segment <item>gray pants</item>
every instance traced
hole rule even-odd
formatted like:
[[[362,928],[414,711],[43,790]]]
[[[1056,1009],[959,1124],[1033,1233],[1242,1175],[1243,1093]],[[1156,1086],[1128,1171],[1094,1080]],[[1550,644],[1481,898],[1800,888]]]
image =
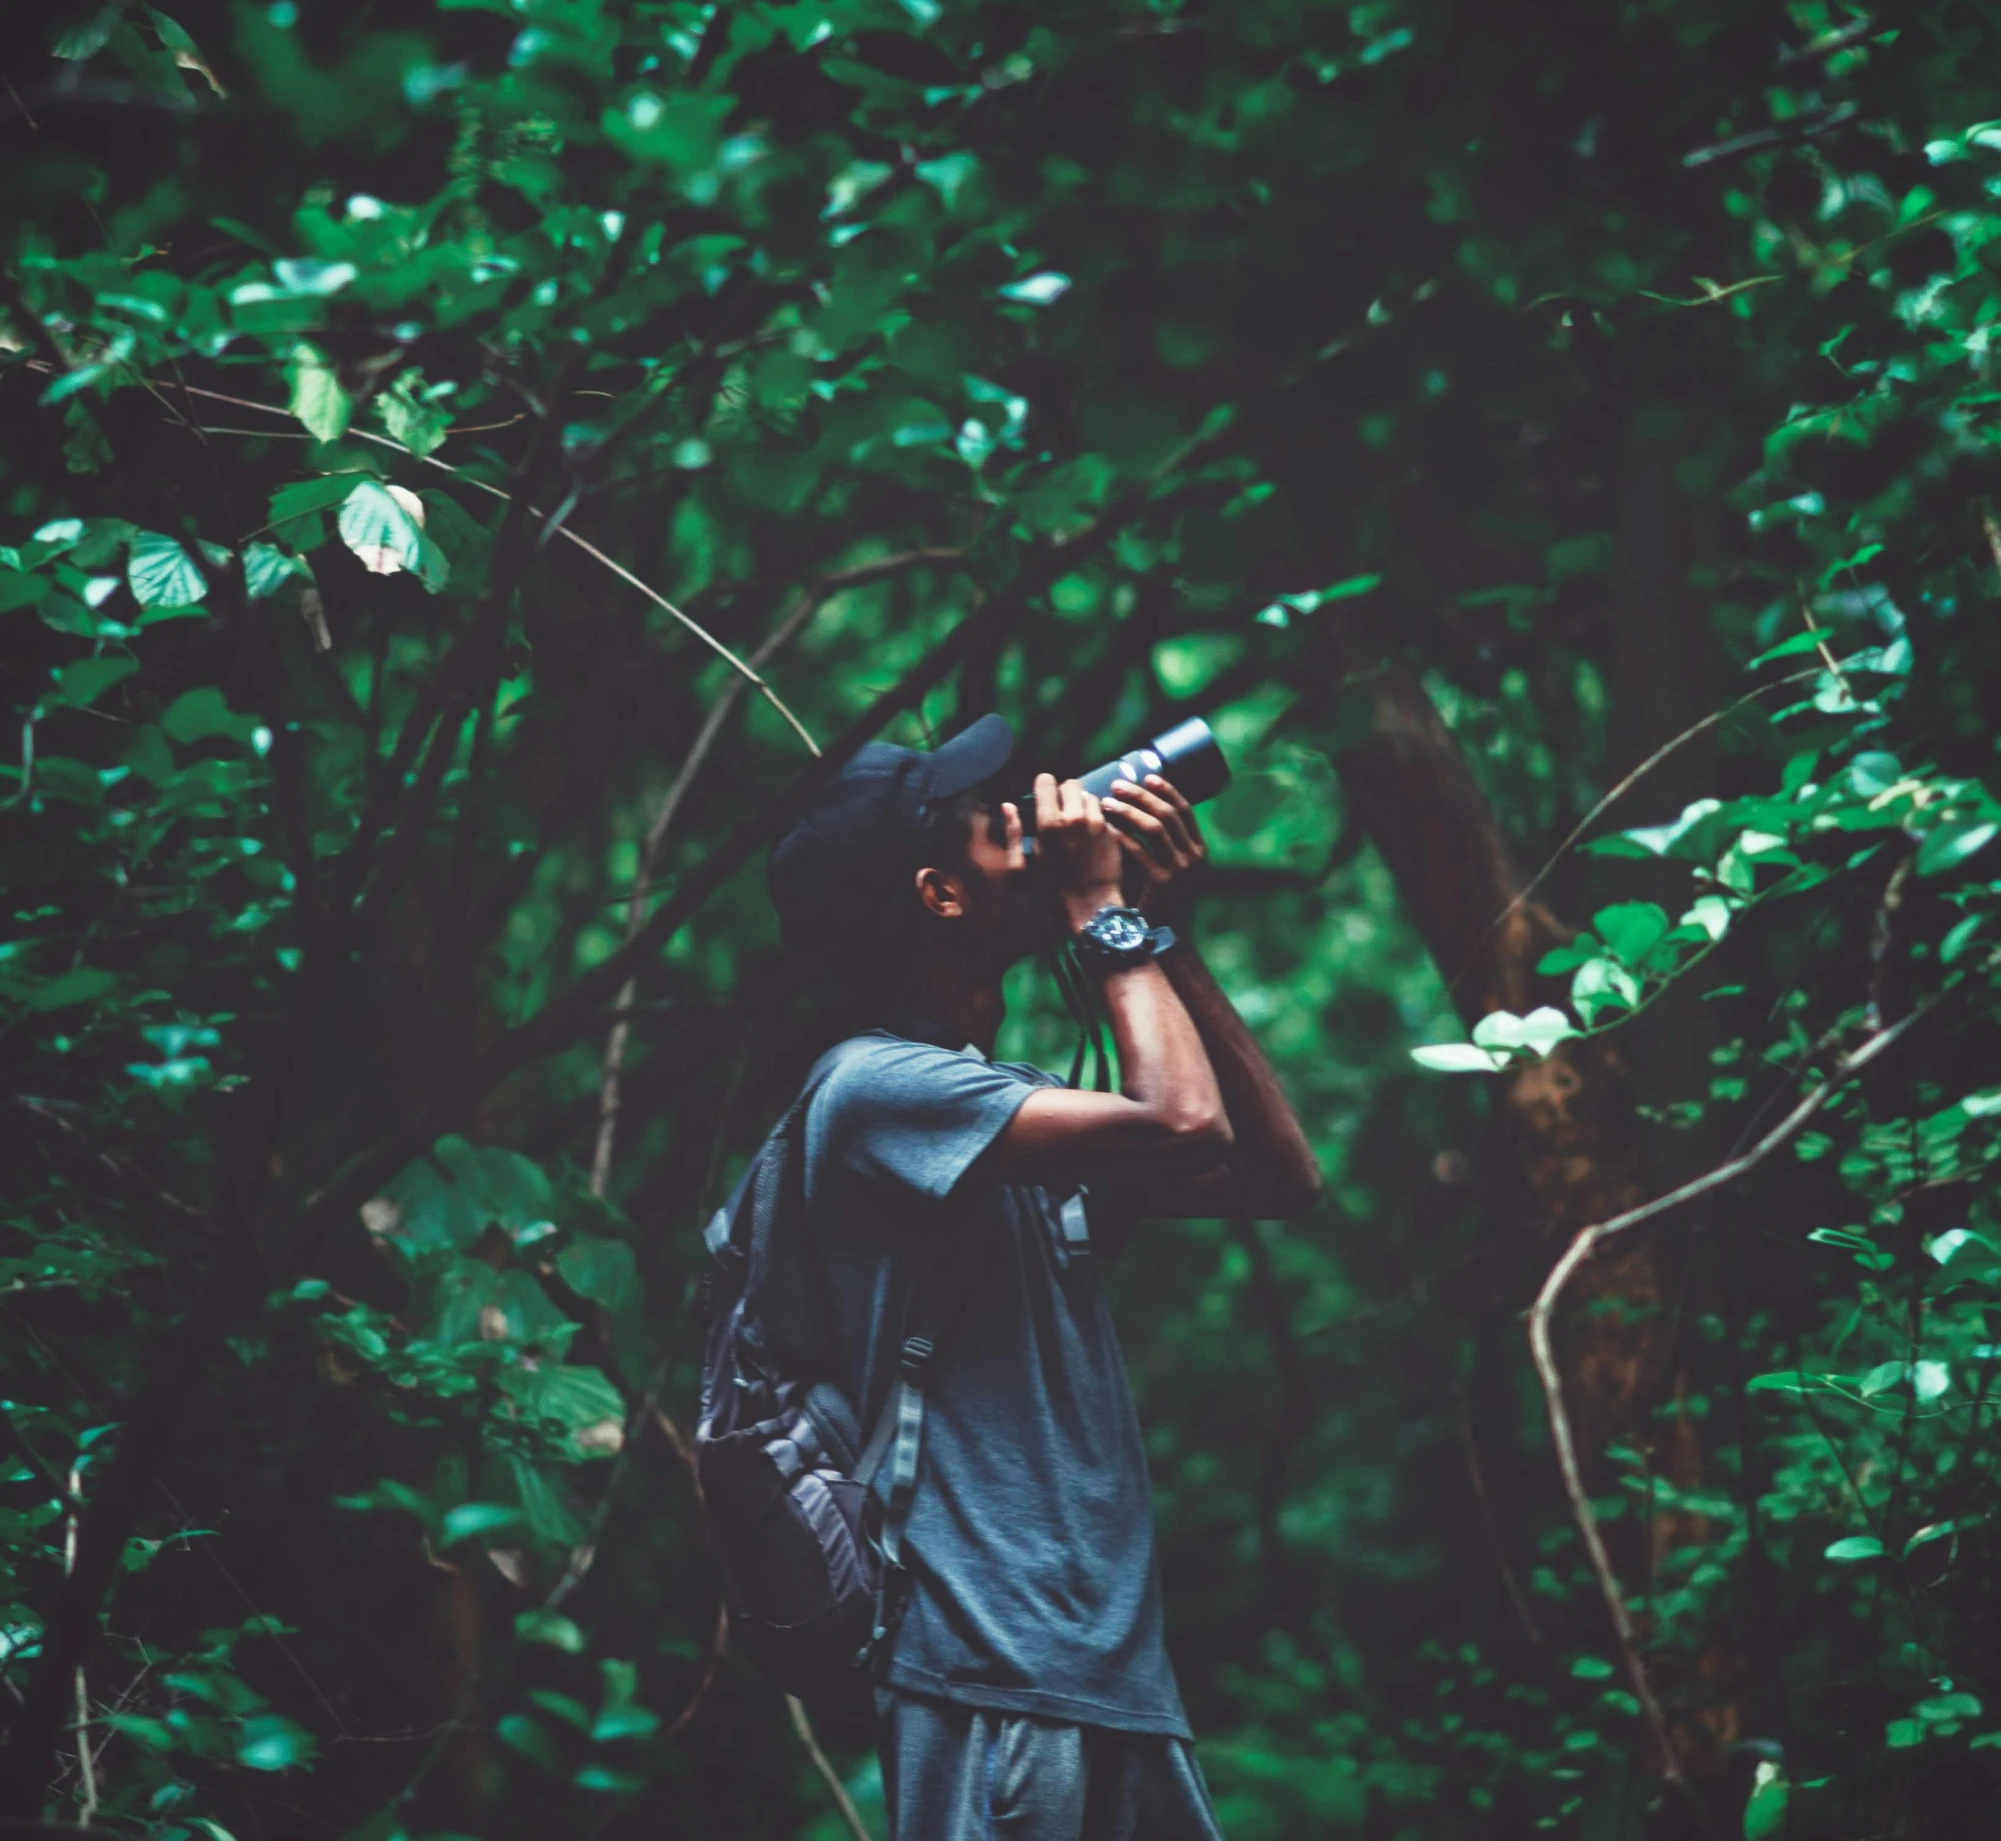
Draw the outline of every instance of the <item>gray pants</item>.
[[[1190,1744],[1177,1738],[1068,1725],[877,1690],[878,1739],[891,1841],[1224,1841]]]

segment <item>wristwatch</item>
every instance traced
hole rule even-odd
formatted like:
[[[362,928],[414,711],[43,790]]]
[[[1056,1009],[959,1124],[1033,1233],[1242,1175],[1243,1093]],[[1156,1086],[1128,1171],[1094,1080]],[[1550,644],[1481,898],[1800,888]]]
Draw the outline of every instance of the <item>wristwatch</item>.
[[[1081,965],[1098,976],[1145,962],[1170,948],[1176,939],[1171,927],[1150,925],[1140,911],[1129,906],[1107,905],[1091,916],[1074,935],[1074,946]]]

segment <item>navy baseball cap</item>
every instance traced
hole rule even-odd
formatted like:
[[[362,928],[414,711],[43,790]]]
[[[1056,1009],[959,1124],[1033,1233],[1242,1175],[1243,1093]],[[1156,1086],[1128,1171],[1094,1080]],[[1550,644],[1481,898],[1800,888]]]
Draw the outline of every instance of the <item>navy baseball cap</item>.
[[[990,713],[929,753],[882,742],[866,743],[844,766],[815,803],[772,848],[768,888],[788,946],[806,945],[817,937],[848,934],[880,915],[898,877],[917,867],[908,857],[930,809],[987,783],[1006,766],[1014,750],[1014,732],[1003,718]]]

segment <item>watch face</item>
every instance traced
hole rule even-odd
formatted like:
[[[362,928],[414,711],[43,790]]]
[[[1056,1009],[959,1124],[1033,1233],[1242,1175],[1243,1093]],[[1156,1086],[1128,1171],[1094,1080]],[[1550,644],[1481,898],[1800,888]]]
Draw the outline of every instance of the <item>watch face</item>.
[[[1113,910],[1094,917],[1090,930],[1103,945],[1115,951],[1129,953],[1143,948],[1147,941],[1147,929],[1142,919],[1128,910]]]

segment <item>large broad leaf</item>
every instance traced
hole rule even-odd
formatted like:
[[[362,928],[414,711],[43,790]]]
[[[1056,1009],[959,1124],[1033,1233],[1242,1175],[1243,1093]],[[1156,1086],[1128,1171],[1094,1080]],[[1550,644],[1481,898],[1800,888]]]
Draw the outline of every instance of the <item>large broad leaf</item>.
[[[138,661],[128,655],[113,654],[74,661],[62,670],[46,701],[78,708],[89,707],[104,691],[139,670]]]
[[[171,705],[161,718],[161,726],[173,740],[190,745],[216,736],[250,743],[255,739],[259,726],[255,719],[231,710],[221,692],[213,686],[201,686],[185,693]]]
[[[517,1245],[529,1244],[552,1231],[553,1193],[548,1178],[537,1164],[520,1154],[496,1147],[476,1147],[458,1136],[442,1138],[429,1155],[405,1168],[388,1186],[382,1199],[387,1208],[370,1216],[370,1230],[412,1254],[428,1250],[469,1251],[491,1224]]]
[[[277,489],[269,503],[270,532],[281,542],[299,550],[309,549],[326,540],[325,524],[317,514],[341,503],[352,492],[357,475],[352,471],[293,482]]]
[[[406,570],[418,572],[426,587],[434,592],[444,585],[449,570],[442,552],[423,535],[425,508],[417,494],[402,487],[365,479],[355,484],[339,514],[338,527],[343,541],[371,573],[388,574]]]
[[[502,1389],[516,1400],[525,1419],[554,1422],[562,1428],[569,1451],[580,1458],[614,1455],[622,1442],[625,1412],[624,1397],[600,1369],[579,1366],[547,1365],[534,1368],[518,1367],[502,1370],[498,1378]]]
[[[190,605],[201,602],[207,593],[207,582],[187,550],[175,539],[158,533],[141,530],[133,536],[126,577],[135,599],[144,607]]]
[[[314,347],[303,343],[295,346],[288,367],[291,379],[291,411],[318,440],[333,441],[346,431],[352,414],[353,400],[342,385],[330,361]]]
[[[556,1257],[557,1274],[573,1291],[602,1307],[608,1319],[618,1367],[627,1380],[637,1385],[642,1379],[647,1356],[640,1271],[630,1245],[597,1235],[575,1234]]]

